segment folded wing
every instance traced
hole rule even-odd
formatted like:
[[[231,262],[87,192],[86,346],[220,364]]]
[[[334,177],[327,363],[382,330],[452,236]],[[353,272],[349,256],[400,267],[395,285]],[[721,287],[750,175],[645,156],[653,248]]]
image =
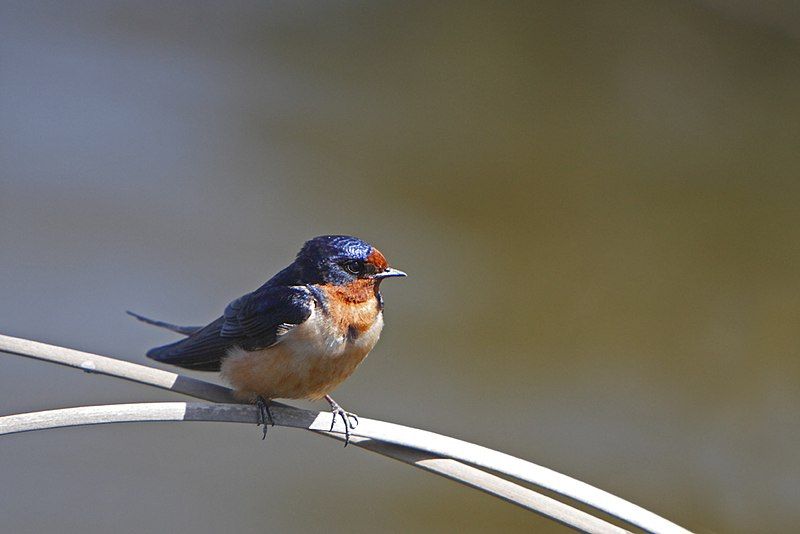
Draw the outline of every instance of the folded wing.
[[[178,342],[152,349],[146,353],[148,357],[158,361],[194,370],[209,371],[219,371],[221,363],[230,348],[237,346],[247,350],[257,350],[266,348],[278,342],[283,335],[308,318],[314,305],[312,297],[308,289],[302,286],[279,286],[275,287],[264,287],[238,298],[227,306],[223,316]]]

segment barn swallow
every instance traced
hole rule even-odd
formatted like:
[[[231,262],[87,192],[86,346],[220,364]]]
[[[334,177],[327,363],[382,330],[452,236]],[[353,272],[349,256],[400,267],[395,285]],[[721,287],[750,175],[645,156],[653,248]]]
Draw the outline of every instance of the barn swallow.
[[[259,424],[263,424],[263,439],[266,435],[268,421],[273,424],[267,401],[276,398],[326,399],[333,414],[331,431],[337,416],[342,418],[346,434],[345,447],[358,421],[357,416],[342,409],[328,394],[350,376],[377,343],[383,326],[383,301],[378,287],[385,278],[407,276],[404,272],[389,267],[383,253],[365,242],[352,236],[330,235],[313,238],[306,242],[292,263],[254,291],[235,300],[226,307],[222,316],[204,327],[185,327],[153,320],[128,311],[141,321],[185,335],[185,339],[149,350],[146,355],[153,360],[198,371],[218,371],[233,386],[235,398],[259,405]]]

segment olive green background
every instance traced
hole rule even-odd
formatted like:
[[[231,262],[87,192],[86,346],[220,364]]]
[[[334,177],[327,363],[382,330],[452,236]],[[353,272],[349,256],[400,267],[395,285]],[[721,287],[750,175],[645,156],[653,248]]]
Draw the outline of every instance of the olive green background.
[[[304,240],[325,233],[353,233],[373,243],[409,278],[385,282],[386,326],[382,340],[362,367],[334,396],[347,408],[360,414],[453,435],[526,458],[601,487],[699,532],[786,532],[800,525],[800,13],[796,2],[650,2],[413,3],[409,2],[0,2],[0,332],[146,363],[145,349],[176,338],[124,316],[125,309],[188,325],[210,321],[234,298],[253,289],[289,262]],[[563,531],[563,527],[471,490],[394,462],[297,431],[277,429],[263,443],[255,426],[199,424],[123,424],[18,435],[0,439],[0,514],[3,532],[254,532]],[[0,414],[86,404],[181,399],[176,395],[0,354]]]

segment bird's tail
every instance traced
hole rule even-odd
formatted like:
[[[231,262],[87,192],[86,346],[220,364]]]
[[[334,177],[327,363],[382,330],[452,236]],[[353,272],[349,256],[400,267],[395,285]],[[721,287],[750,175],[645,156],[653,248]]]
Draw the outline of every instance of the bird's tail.
[[[200,326],[180,326],[160,321],[155,320],[142,316],[131,311],[126,311],[127,314],[145,323],[170,330],[183,335],[188,336],[204,328]]]

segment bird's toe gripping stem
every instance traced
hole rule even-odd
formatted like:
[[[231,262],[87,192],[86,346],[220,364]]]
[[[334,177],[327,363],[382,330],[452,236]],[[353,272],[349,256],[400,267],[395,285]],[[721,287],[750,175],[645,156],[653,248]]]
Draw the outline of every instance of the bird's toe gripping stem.
[[[268,427],[267,425],[275,426],[274,420],[271,413],[268,401],[260,395],[256,397],[256,405],[258,409],[258,413],[257,426],[263,426],[262,440],[266,438]]]
[[[328,395],[324,396],[331,408],[332,417],[330,431],[333,431],[337,416],[341,418],[345,429],[345,447],[350,443],[350,430],[354,429],[358,426],[359,422],[358,416],[341,408],[341,406]]]

